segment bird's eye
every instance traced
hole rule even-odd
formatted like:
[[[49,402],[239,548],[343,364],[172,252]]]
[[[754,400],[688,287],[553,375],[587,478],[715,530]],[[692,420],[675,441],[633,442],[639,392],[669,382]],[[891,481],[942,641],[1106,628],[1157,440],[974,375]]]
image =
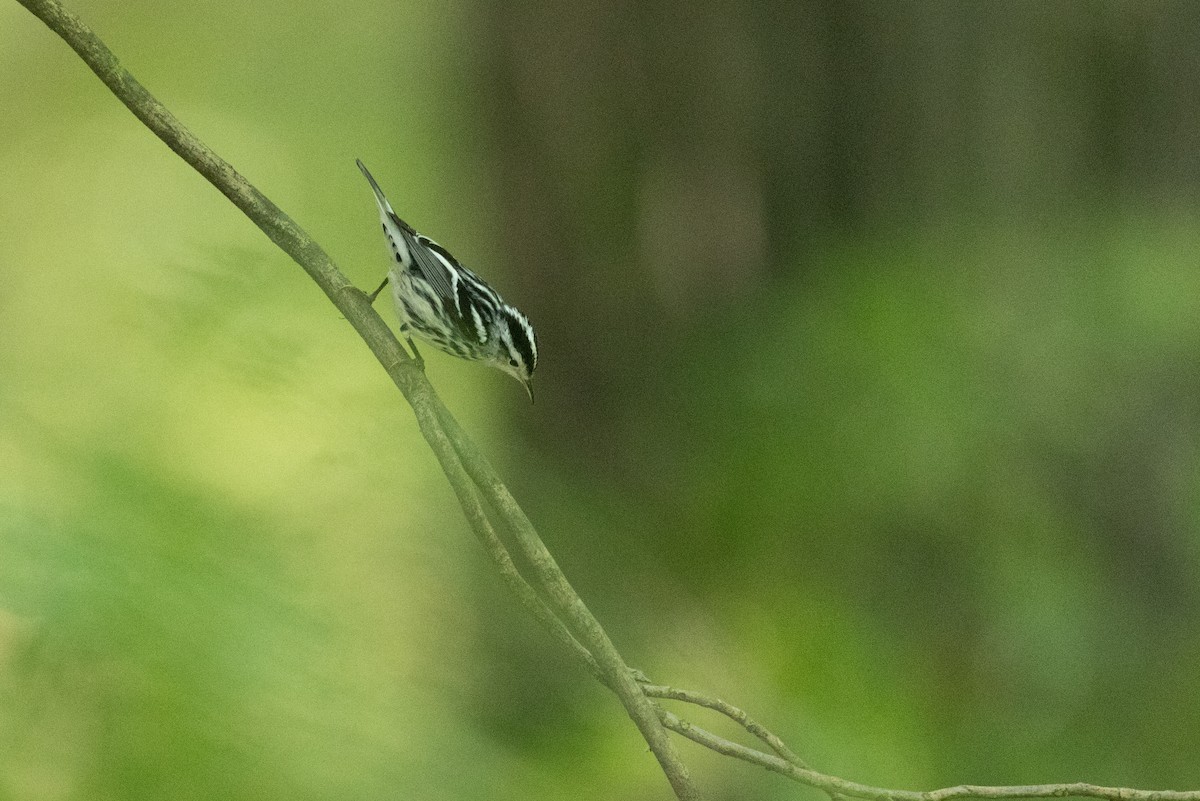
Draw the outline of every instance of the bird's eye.
[[[514,359],[510,359],[509,362],[510,366],[516,367],[518,366],[518,362]]]

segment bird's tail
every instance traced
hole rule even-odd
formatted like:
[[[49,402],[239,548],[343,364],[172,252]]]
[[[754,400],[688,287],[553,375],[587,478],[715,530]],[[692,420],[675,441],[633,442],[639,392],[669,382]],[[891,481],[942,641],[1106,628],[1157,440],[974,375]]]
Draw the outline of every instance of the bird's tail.
[[[378,204],[381,210],[386,213],[394,214],[392,207],[378,184],[361,160],[356,159],[356,163],[359,168],[369,183],[375,195]]]

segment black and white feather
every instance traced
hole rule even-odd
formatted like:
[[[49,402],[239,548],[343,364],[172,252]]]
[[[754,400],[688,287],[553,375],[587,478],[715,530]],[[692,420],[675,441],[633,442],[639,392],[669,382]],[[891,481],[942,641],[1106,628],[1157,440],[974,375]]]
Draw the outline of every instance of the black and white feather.
[[[531,378],[537,363],[536,336],[530,323],[523,313],[504,302],[497,292],[475,273],[463,266],[443,247],[415,230],[397,215],[376,181],[362,162],[357,165],[373,188],[392,263],[388,277],[402,330],[431,344],[443,351],[465,359],[485,362],[517,378],[533,398]]]

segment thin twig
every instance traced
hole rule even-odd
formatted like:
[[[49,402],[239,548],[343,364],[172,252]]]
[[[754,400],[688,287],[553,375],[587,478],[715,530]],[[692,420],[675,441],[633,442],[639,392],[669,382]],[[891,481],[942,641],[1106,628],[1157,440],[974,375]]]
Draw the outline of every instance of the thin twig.
[[[666,727],[716,752],[757,765],[833,795],[880,801],[954,801],[958,799],[1006,799],[1083,797],[1123,801],[1200,801],[1200,791],[1146,790],[1103,786],[1086,783],[1064,783],[996,786],[960,785],[928,791],[910,791],[866,785],[797,766],[782,758],[735,743],[687,722],[665,709],[661,717]]]
[[[714,710],[732,719],[775,751],[779,757],[800,768],[810,767],[794,753],[780,738],[752,719],[741,709],[720,699],[704,695],[693,691],[662,685],[644,683],[640,685],[644,693],[651,697],[681,701]]]

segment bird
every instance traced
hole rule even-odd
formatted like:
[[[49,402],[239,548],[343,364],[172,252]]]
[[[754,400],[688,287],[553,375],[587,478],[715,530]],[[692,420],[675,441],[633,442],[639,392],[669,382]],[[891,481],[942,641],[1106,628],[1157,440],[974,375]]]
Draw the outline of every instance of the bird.
[[[392,265],[380,286],[368,296],[372,302],[390,282],[401,332],[405,334],[419,366],[424,369],[424,362],[412,340],[414,336],[449,354],[472,361],[481,361],[514,377],[524,386],[532,403],[534,399],[532,376],[537,364],[538,351],[535,330],[526,315],[505,301],[488,283],[462,264],[442,246],[418,232],[398,216],[377,182],[361,160],[355,161],[373,190]]]

